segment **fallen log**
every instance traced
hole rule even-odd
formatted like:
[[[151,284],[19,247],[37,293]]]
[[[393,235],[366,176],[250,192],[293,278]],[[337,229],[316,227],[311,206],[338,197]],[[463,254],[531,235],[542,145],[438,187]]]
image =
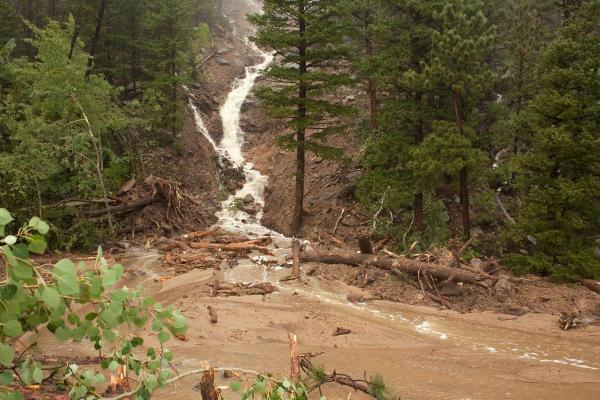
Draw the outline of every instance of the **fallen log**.
[[[215,282],[207,285],[212,288],[212,296],[233,296],[256,295],[264,295],[273,293],[277,291],[276,287],[270,283],[266,282],[258,283],[222,283]]]
[[[395,258],[352,253],[353,252],[305,252],[301,254],[301,262],[314,262],[330,264],[343,264],[357,266],[367,263],[395,273],[405,272],[415,275],[426,273],[437,279],[448,280],[476,285],[485,286],[479,282],[482,278],[480,275],[463,270],[427,263],[405,258]]]
[[[268,255],[272,255],[272,252],[265,246],[259,244],[255,241],[251,241],[247,242],[225,244],[214,243],[198,242],[190,242],[189,247],[196,249],[212,249],[226,251],[248,251],[255,250],[259,251],[264,254]]]
[[[200,239],[212,236],[217,234],[220,230],[219,228],[212,228],[208,230],[192,232],[187,234],[182,235],[183,240],[184,239]]]
[[[149,204],[154,200],[154,196],[148,198],[142,199],[131,203],[115,206],[97,210],[90,210],[81,212],[82,215],[89,218],[93,218],[103,216],[110,214],[121,214],[129,212],[139,208],[145,207]]]
[[[184,251],[188,251],[192,250],[190,246],[188,246],[188,244],[184,242],[172,239],[163,239],[155,243],[158,246],[162,248],[160,249],[167,251],[171,250],[175,248],[179,248]]]

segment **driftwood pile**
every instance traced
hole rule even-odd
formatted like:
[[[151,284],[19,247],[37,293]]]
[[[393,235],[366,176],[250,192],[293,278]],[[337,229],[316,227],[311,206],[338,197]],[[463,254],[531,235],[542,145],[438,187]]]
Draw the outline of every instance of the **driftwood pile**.
[[[162,265],[175,275],[180,275],[195,269],[212,269],[219,270],[221,266],[233,263],[241,257],[246,256],[251,251],[258,251],[264,254],[272,254],[267,246],[273,241],[271,237],[267,237],[251,240],[245,237],[236,235],[218,228],[214,228],[204,231],[200,231],[184,234],[174,238],[163,238],[155,242],[156,247],[164,252]],[[208,284],[211,296],[216,297],[256,295],[266,295],[277,291],[276,287],[269,283],[221,282],[215,279],[213,283]],[[214,307],[208,307],[212,323],[216,323],[218,319]]]
[[[157,241],[156,246],[164,252],[163,263],[177,274],[181,274],[194,269],[219,269],[221,264],[225,261],[232,260],[251,251],[255,250],[265,254],[270,254],[268,247],[272,240],[269,236],[254,240],[249,240],[244,237],[236,236],[219,229],[211,229],[206,231],[193,232],[174,238],[164,238]]]

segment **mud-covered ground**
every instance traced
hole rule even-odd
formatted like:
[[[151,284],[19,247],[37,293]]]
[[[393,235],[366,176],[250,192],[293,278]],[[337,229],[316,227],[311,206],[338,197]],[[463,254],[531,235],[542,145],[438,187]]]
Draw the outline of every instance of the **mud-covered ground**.
[[[335,370],[357,377],[382,375],[392,390],[403,399],[554,399],[597,400],[600,387],[600,327],[593,325],[567,332],[558,328],[554,314],[530,312],[520,316],[491,311],[462,314],[455,311],[377,300],[357,304],[346,301],[346,297],[369,297],[371,292],[345,284],[337,275],[350,277],[352,272],[340,266],[305,265],[305,273],[316,266],[317,270],[299,282],[277,283],[290,272],[288,268],[268,268],[258,261],[259,252],[228,254],[217,269],[199,267],[174,276],[172,268],[164,262],[164,256],[150,249],[132,251],[118,257],[126,264],[125,284],[131,287],[143,282],[143,289],[165,305],[171,305],[182,311],[189,323],[189,330],[182,340],[174,339],[166,345],[175,353],[174,366],[180,373],[205,366],[244,368],[269,372],[279,377],[289,374],[288,332],[298,335],[300,352],[324,352],[315,360],[329,371]],[[213,282],[261,281],[265,279],[276,285],[279,291],[265,296],[211,296]],[[41,345],[48,356],[70,354],[96,356],[91,347],[71,343],[59,344],[50,335],[43,335]],[[198,398],[199,393],[194,390],[199,378],[191,376],[156,394],[155,398],[175,400]],[[366,398],[348,389],[332,385],[325,388],[324,395],[332,399]],[[227,387],[232,380],[219,376],[225,398],[236,398]],[[147,345],[155,345],[157,340],[152,330],[140,332]],[[218,323],[211,323],[207,308],[210,304],[217,311]],[[352,332],[342,336],[332,336],[338,327],[348,329]],[[544,287],[551,292],[559,289]],[[316,391],[311,397],[319,399]]]

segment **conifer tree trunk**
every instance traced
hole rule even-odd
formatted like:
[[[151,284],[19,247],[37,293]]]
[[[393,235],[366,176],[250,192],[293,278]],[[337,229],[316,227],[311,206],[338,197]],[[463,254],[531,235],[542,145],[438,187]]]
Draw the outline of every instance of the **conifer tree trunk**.
[[[177,75],[176,58],[177,50],[174,44],[170,54],[172,62],[170,66],[170,73],[172,81],[171,84],[171,129],[173,137],[175,137],[177,133],[177,113],[178,109],[177,104],[178,99],[177,94]]]
[[[413,204],[413,219],[414,229],[419,232],[423,232],[425,227],[424,222],[424,196],[422,192],[418,192],[414,195]],[[423,142],[424,138],[424,125],[422,120],[418,120],[416,128],[415,139],[416,144],[419,145]],[[420,103],[423,94],[419,93],[415,97],[415,103]]]
[[[463,231],[466,239],[470,239],[471,235],[470,203],[470,194],[468,178],[468,171],[466,167],[463,167],[460,172],[460,201],[462,212]],[[456,119],[456,125],[461,134],[463,133],[462,122],[460,110],[460,94],[453,90],[453,101]]]
[[[101,2],[96,24],[94,35],[92,39],[90,49],[88,63],[88,68],[86,72],[86,79],[88,78],[91,72],[95,55],[100,37],[107,1],[108,0],[102,0]]]
[[[307,89],[305,83],[299,84],[299,91],[298,96],[299,98],[297,116],[299,123],[296,134],[297,145],[296,156],[295,198],[292,230],[293,236],[299,233],[303,223],[304,187],[305,189],[305,136],[306,130],[303,124],[307,114],[305,102],[307,95]],[[305,8],[304,1],[299,1],[299,32],[301,39],[298,50],[300,62],[299,63],[299,71],[302,76],[307,73],[306,50],[306,45],[303,39],[306,31],[306,22],[304,16]]]
[[[69,60],[71,60],[73,56],[79,34],[79,26],[78,19],[76,16],[74,19],[74,29],[73,34],[71,40],[69,55],[68,56]]]
[[[48,12],[50,19],[55,19],[57,15],[58,3],[59,0],[49,0],[48,8]]]

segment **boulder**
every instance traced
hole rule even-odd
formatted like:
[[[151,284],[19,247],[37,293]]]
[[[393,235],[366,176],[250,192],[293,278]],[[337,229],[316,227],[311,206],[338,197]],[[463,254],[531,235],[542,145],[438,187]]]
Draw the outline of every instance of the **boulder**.
[[[255,203],[253,204],[248,204],[250,205],[243,204],[240,206],[240,210],[250,215],[255,215],[259,213],[261,209],[260,205],[259,205]]]
[[[362,176],[363,175],[361,170],[355,170],[346,175],[346,179],[352,182],[357,182]]]
[[[478,258],[473,258],[469,262],[471,266],[479,270],[483,270],[484,266],[484,264],[482,260]]]
[[[219,65],[224,66],[231,65],[231,63],[225,59],[221,57],[217,57],[215,60]]]
[[[498,280],[494,286],[496,296],[498,300],[503,302],[508,300],[512,296],[514,289],[511,283],[506,279],[502,278]]]
[[[243,199],[243,203],[246,205],[249,205],[255,203],[255,199],[254,198],[251,194],[247,194]]]

